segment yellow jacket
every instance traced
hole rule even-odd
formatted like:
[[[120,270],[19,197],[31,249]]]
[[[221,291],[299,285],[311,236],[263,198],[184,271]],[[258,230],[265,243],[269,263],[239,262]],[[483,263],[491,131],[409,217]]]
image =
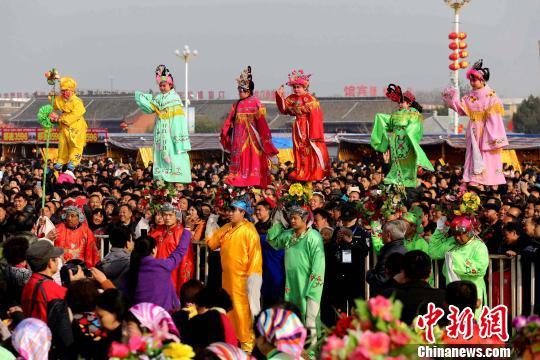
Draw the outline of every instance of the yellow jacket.
[[[73,95],[67,100],[60,96],[55,96],[54,101],[54,109],[62,112],[59,119],[59,123],[60,127],[64,126],[71,127],[77,124],[76,127],[86,128],[87,126],[86,122],[83,116],[86,111],[82,100],[75,95]],[[82,122],[80,125],[77,123],[80,119]]]

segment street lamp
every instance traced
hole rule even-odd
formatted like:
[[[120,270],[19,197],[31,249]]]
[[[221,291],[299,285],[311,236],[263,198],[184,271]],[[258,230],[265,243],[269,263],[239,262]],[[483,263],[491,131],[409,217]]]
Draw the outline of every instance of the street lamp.
[[[188,45],[185,45],[182,52],[177,48],[175,51],[176,56],[183,58],[185,63],[185,104],[186,108],[189,106],[190,102],[188,92],[188,64],[192,57],[194,57],[198,55],[198,51],[196,50],[191,51]]]
[[[459,13],[461,9],[471,1],[469,0],[443,0],[447,5],[454,10],[454,32],[459,35]],[[455,68],[457,69],[451,71],[450,75],[451,81],[455,88],[457,92],[458,98],[460,97],[459,84],[459,68]],[[450,109],[453,115],[453,122],[454,134],[458,134],[459,122],[459,114],[456,112]],[[460,38],[456,38],[455,41],[457,45],[459,45]],[[459,50],[459,46],[456,47],[456,55]]]

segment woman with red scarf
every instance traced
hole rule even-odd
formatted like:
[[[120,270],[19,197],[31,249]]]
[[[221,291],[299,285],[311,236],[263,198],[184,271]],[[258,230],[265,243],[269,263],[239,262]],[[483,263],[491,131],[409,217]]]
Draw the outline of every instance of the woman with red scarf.
[[[288,75],[289,81],[286,83],[293,88],[294,93],[285,98],[285,92],[283,84],[276,92],[276,101],[279,111],[284,114],[297,117],[292,126],[295,169],[289,176],[292,180],[308,182],[321,180],[328,174],[329,164],[329,159],[324,137],[323,118],[323,114],[318,101],[313,95],[308,92],[309,88],[310,75],[304,74],[303,70],[294,70]]]

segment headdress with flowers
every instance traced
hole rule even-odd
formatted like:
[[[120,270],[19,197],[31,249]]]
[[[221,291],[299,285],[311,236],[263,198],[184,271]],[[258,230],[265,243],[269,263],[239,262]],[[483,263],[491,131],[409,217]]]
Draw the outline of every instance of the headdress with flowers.
[[[173,77],[168,68],[164,65],[158,65],[155,72],[156,77],[156,81],[158,85],[162,82],[166,82],[170,84],[172,86],[174,86],[174,82]]]
[[[301,85],[307,88],[309,86],[311,74],[305,74],[303,70],[302,69],[296,70],[294,68],[290,74],[288,74],[288,80],[287,85],[292,86],[297,85]]]
[[[490,73],[489,68],[483,68],[483,59],[480,59],[472,65],[471,69],[468,70],[466,75],[467,79],[471,80],[471,77],[475,77],[486,82],[489,81],[490,75]]]
[[[145,188],[142,192],[142,196],[141,205],[145,208],[147,208],[154,214],[160,211],[163,205],[168,204],[172,205],[173,207],[178,208],[178,193],[176,189],[172,183],[170,183],[159,181],[154,181],[151,187]]]
[[[312,188],[301,183],[292,183],[289,188],[285,195],[279,198],[279,202],[287,206],[307,206],[311,198],[313,193]]]
[[[391,184],[392,185],[383,185],[378,189],[371,190],[366,197],[357,203],[357,208],[360,218],[365,225],[370,224],[370,222],[387,218],[394,214],[399,213],[403,207],[406,199],[405,189],[402,187]]]

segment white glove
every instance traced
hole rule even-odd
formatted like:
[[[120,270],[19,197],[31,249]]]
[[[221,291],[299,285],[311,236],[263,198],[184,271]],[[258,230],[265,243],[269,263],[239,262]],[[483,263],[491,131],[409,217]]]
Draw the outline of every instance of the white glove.
[[[205,237],[208,238],[213,234],[213,232],[219,229],[219,224],[218,226],[217,221],[219,217],[219,215],[215,214],[211,214],[208,219],[207,221],[205,233]]]
[[[253,319],[260,313],[261,307],[260,299],[261,295],[262,277],[259,273],[254,273],[248,276],[247,283],[247,289],[248,299],[251,315]]]
[[[449,229],[448,228],[445,223],[446,223],[447,219],[447,217],[446,216],[442,216],[442,217],[438,219],[436,225],[437,225],[437,229],[441,232],[445,232]]]

